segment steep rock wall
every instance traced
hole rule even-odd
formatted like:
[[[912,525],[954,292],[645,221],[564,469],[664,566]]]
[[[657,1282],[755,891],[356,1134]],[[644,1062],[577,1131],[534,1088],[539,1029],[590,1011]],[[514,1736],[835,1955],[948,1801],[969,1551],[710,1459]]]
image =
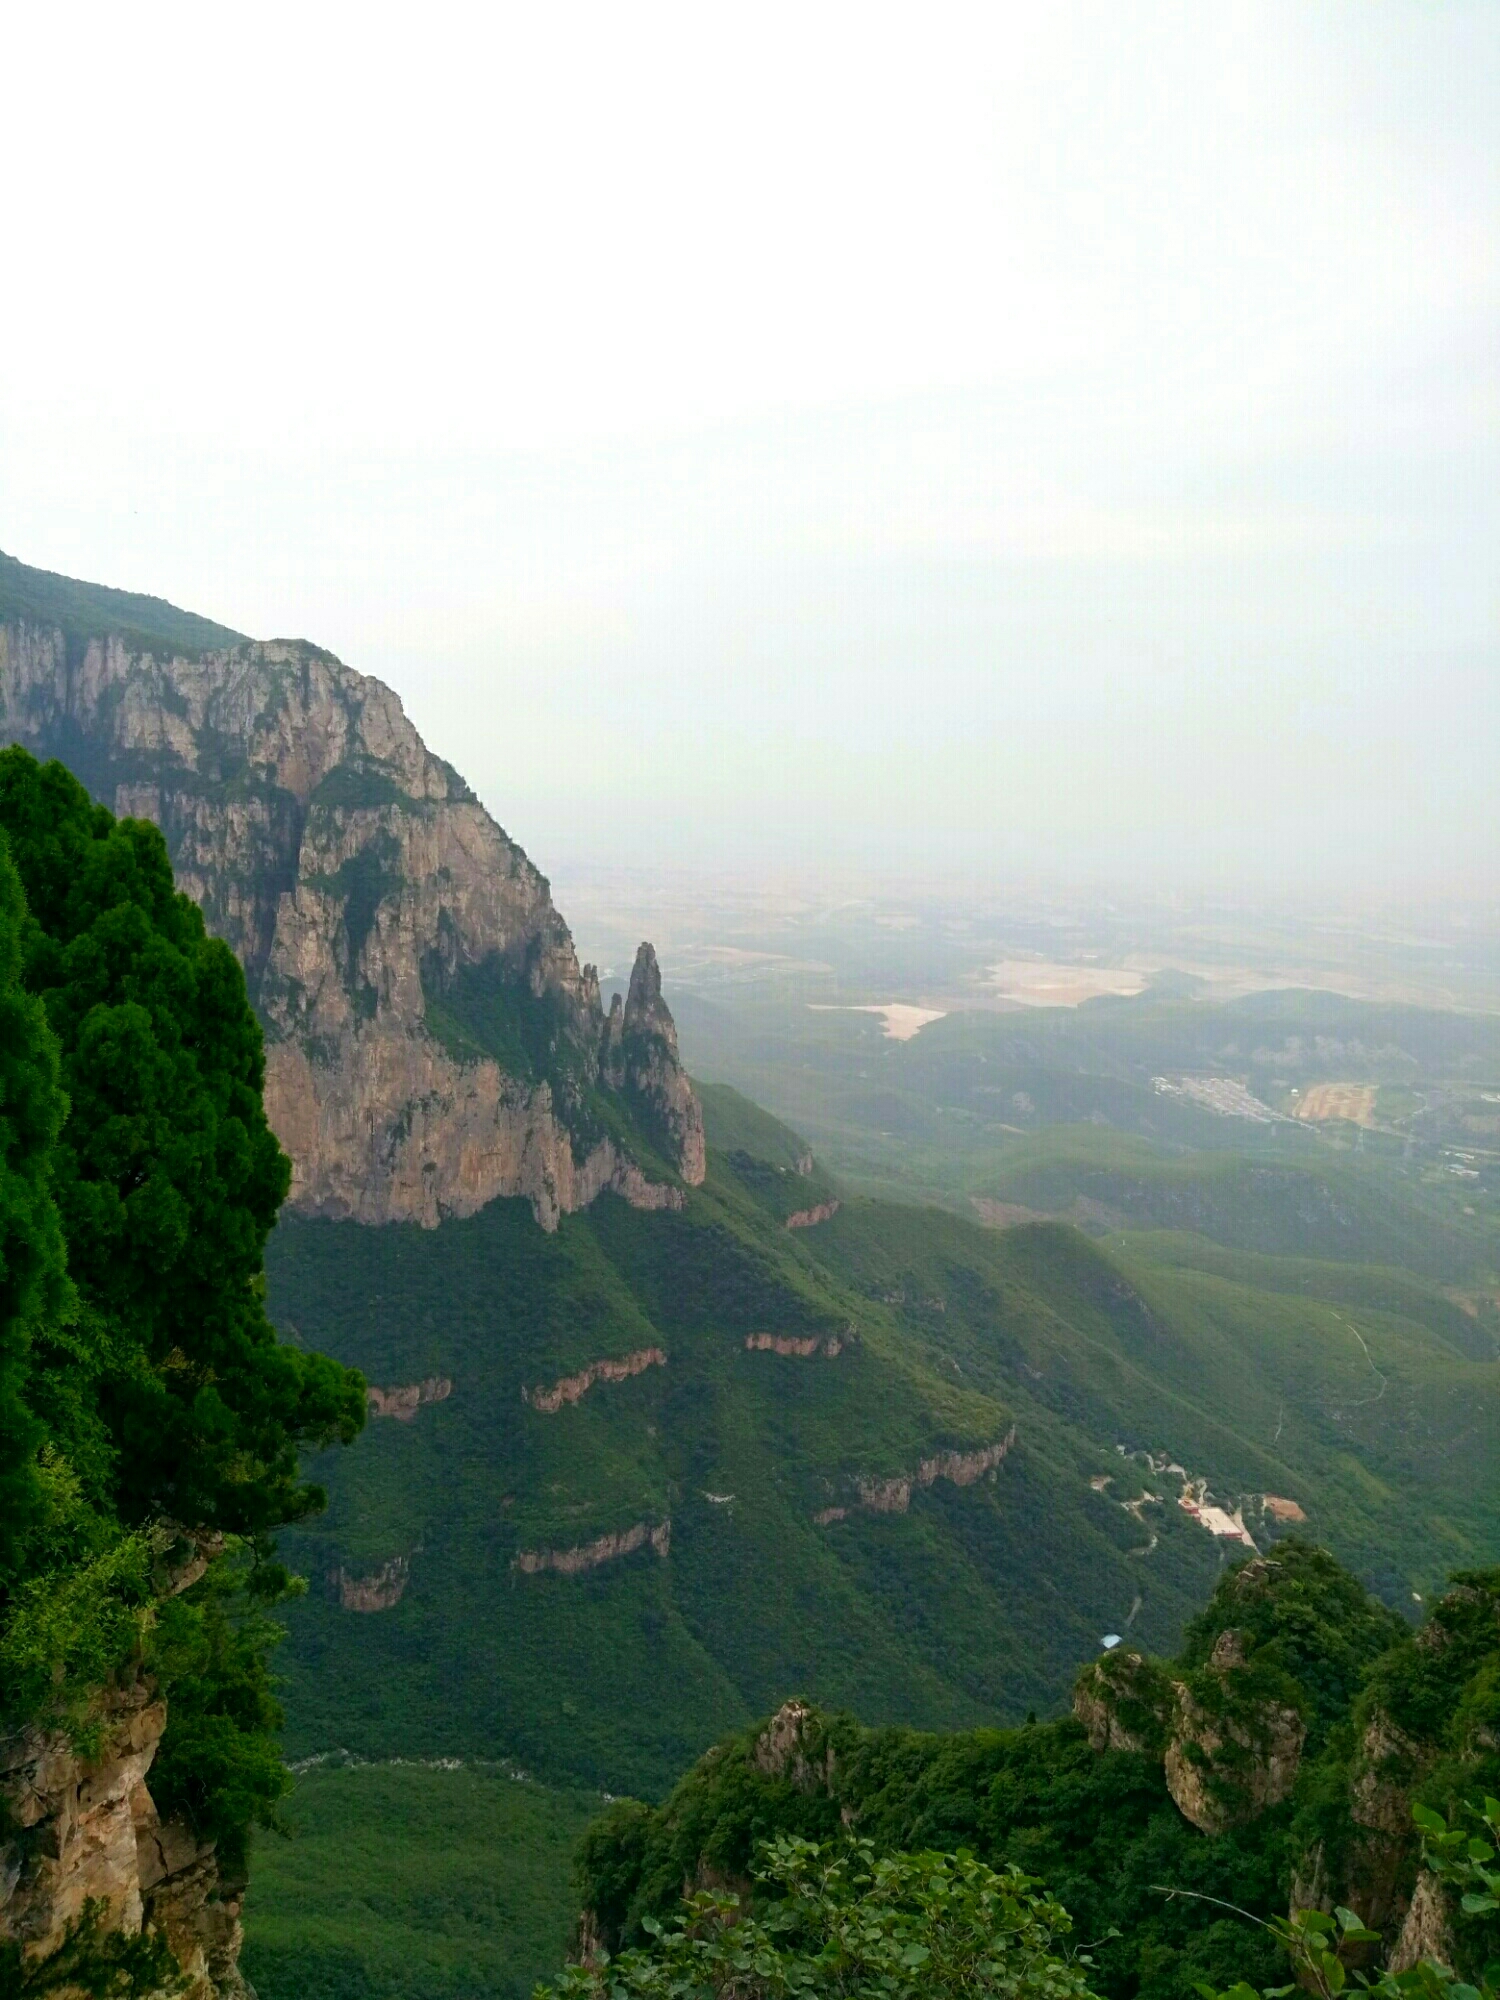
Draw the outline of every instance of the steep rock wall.
[[[373,1223],[470,1213],[501,1194],[525,1196],[545,1228],[610,1188],[638,1206],[675,1206],[705,1172],[702,1114],[681,1065],[653,951],[641,947],[626,1000],[605,1019],[594,968],[582,966],[544,878],[485,811],[452,767],[429,753],[392,691],[305,642],[248,643],[191,657],[155,655],[108,634],[85,639],[16,617],[0,624],[0,738],[64,760],[115,812],[153,819],[164,832],[180,884],[239,956],[267,1035],[266,1110],[294,1165],[292,1205],[306,1212]]]
[[[10,1827],[0,1849],[0,1940],[20,1944],[26,1960],[48,1958],[92,1903],[99,1905],[103,1929],[134,1935],[147,1928],[163,1937],[184,1978],[173,2000],[243,2000],[248,1991],[238,1970],[242,1884],[222,1880],[212,1843],[202,1844],[185,1823],[161,1821],[146,1781],[166,1723],[166,1708],[146,1681],[100,1699],[95,1747],[84,1755],[62,1733],[32,1727],[0,1741],[0,1795]]]
[[[410,1579],[410,1555],[397,1554],[369,1575],[354,1576],[341,1566],[330,1571],[328,1581],[341,1609],[364,1613],[372,1613],[390,1609],[400,1602]]]
[[[948,1451],[921,1461],[915,1473],[888,1479],[861,1478],[857,1483],[860,1505],[869,1511],[904,1513],[908,1511],[913,1491],[931,1486],[941,1478],[961,1487],[972,1483],[1004,1461],[1016,1440],[1017,1430],[1013,1425],[1006,1436],[990,1445],[966,1452]]]

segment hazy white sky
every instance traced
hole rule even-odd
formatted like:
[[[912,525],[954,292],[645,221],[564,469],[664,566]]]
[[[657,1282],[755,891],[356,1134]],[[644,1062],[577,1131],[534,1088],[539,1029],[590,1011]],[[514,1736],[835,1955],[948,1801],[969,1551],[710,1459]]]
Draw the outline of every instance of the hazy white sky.
[[[933,5],[323,6],[18,8],[0,36],[8,82],[0,128],[9,300],[0,321],[0,547],[33,563],[167,596],[259,635],[305,633],[397,686],[422,729],[541,861],[862,862],[1154,877],[1493,883],[1500,847],[1500,14],[1495,0]]]

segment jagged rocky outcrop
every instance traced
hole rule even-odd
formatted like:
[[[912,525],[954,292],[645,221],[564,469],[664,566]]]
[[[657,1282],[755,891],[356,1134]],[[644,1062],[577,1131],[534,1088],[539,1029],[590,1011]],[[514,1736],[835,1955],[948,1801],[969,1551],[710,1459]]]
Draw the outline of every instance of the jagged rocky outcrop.
[[[1307,1727],[1297,1707],[1242,1690],[1238,1684],[1246,1659],[1240,1635],[1231,1630],[1220,1635],[1207,1671],[1195,1687],[1183,1682],[1174,1683],[1176,1706],[1164,1760],[1166,1785],[1179,1812],[1202,1832],[1216,1834],[1289,1798],[1297,1778]]]
[[[576,1575],[649,1546],[662,1558],[670,1554],[671,1522],[669,1518],[655,1524],[640,1522],[625,1530],[601,1536],[589,1543],[565,1549],[546,1548],[520,1551],[512,1565],[523,1574],[535,1574],[550,1571],[565,1575]]]
[[[5,1810],[5,1837],[0,1843],[0,1941],[19,1944],[26,1960],[50,1957],[92,1903],[103,1931],[135,1935],[146,1929],[162,1937],[183,1975],[173,2000],[245,2000],[249,1992],[238,1969],[243,1883],[222,1878],[212,1842],[203,1844],[184,1822],[161,1820],[148,1788],[148,1775],[166,1724],[166,1708],[147,1680],[99,1697],[91,1747],[86,1754],[63,1732],[33,1726],[0,1741],[0,1800]]]
[[[857,1481],[859,1504],[870,1511],[905,1513],[909,1508],[913,1491],[930,1486],[942,1479],[961,1487],[971,1484],[1003,1462],[1016,1442],[1017,1428],[1013,1425],[1004,1437],[991,1444],[969,1451],[946,1451],[921,1461],[914,1474],[885,1479],[862,1478]]]
[[[921,1461],[914,1473],[882,1478],[859,1476],[854,1481],[855,1499],[848,1505],[833,1505],[817,1511],[813,1517],[815,1525],[823,1526],[846,1519],[855,1508],[874,1513],[907,1513],[914,1492],[931,1486],[941,1479],[961,1487],[971,1484],[1003,1463],[1017,1440],[1017,1427],[1013,1424],[1002,1439],[970,1451],[944,1451]]]
[[[1073,1710],[1095,1751],[1120,1750],[1163,1756],[1176,1705],[1175,1686],[1157,1663],[1132,1650],[1120,1649],[1107,1654],[1081,1673],[1074,1689]]]
[[[402,1598],[410,1579],[410,1555],[399,1554],[390,1558],[373,1572],[365,1575],[354,1575],[341,1565],[329,1571],[329,1584],[341,1609],[364,1613],[374,1613],[393,1608]]]
[[[367,1390],[367,1406],[370,1417],[386,1417],[409,1423],[415,1420],[418,1409],[422,1406],[447,1400],[454,1385],[449,1377],[431,1376],[417,1383],[386,1388],[371,1385]]]
[[[675,1024],[663,998],[659,968],[653,948],[644,942],[638,952],[623,1007],[616,995],[605,1025],[601,1061],[602,1080],[631,1101],[689,1184],[701,1184],[707,1167],[702,1111],[680,1064]]]
[[[576,1404],[596,1383],[625,1381],[652,1367],[667,1365],[667,1355],[661,1347],[653,1346],[615,1358],[605,1358],[589,1364],[583,1369],[551,1384],[522,1388],[522,1401],[541,1414],[555,1414],[566,1405]]]
[[[813,1227],[824,1221],[829,1220],[838,1213],[842,1205],[840,1200],[835,1198],[788,1215],[784,1225],[789,1231]]]
[[[836,1768],[836,1753],[817,1712],[807,1703],[794,1698],[784,1703],[756,1738],[751,1755],[755,1768],[768,1777],[783,1778],[804,1794],[831,1788]]]
[[[595,969],[581,965],[545,879],[487,813],[454,769],[428,751],[391,690],[306,642],[240,643],[189,655],[104,629],[90,636],[0,605],[0,738],[64,760],[116,813],[152,818],[164,832],[179,882],[240,957],[267,1036],[266,1110],[295,1167],[291,1203],[306,1212],[373,1223],[468,1214],[501,1194],[527,1197],[545,1228],[610,1188],[640,1206],[672,1206],[705,1172],[702,1114],[681,1064],[653,950],[642,945],[624,999],[605,1017]]]
[[[1331,1911],[1340,1904],[1353,1908],[1389,1942],[1391,1969],[1404,1971],[1424,1956],[1451,1962],[1454,1912],[1440,1882],[1422,1868],[1412,1830],[1413,1805],[1441,1803],[1444,1791],[1473,1797],[1492,1790],[1499,1746],[1496,1659],[1500,1652],[1500,1571],[1464,1573],[1432,1608],[1427,1622],[1384,1657],[1354,1712],[1354,1748],[1342,1774],[1347,1826],[1330,1839],[1318,1838],[1298,1859],[1293,1893],[1296,1904]]]
[[[1217,1634],[1208,1660],[1199,1670],[1180,1679],[1137,1652],[1125,1648],[1106,1655],[1078,1676],[1072,1705],[1095,1750],[1141,1751],[1161,1760],[1168,1791],[1182,1816],[1204,1833],[1217,1834],[1284,1801],[1294,1789],[1308,1732],[1304,1715],[1252,1668],[1253,1643],[1248,1632],[1228,1625]],[[1256,1557],[1224,1586],[1229,1603],[1274,1588],[1278,1564]]]
[[[798,1336],[776,1334],[768,1332],[752,1332],[744,1337],[744,1349],[753,1352],[772,1352],[782,1356],[808,1358],[819,1355],[829,1359],[837,1358],[855,1339],[854,1330],[851,1326],[841,1334]]]
[[[1455,1959],[1452,1905],[1443,1885],[1433,1873],[1425,1869],[1420,1872],[1389,1960],[1389,1970],[1396,1974],[1407,1972],[1424,1960],[1451,1967]]]

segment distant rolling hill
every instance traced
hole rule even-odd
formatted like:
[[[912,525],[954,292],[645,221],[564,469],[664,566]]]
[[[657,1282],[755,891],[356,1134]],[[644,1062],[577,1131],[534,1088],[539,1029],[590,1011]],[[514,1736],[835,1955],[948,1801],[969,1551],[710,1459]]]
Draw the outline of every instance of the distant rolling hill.
[[[797,1124],[846,1183],[871,1194],[939,1200],[1005,1223],[1023,1212],[1066,1217],[1088,1230],[1191,1230],[1231,1248],[1267,1255],[1395,1265],[1484,1299],[1500,1286],[1500,1016],[1353,1001],[1334,994],[1288,991],[1226,1002],[1161,993],[999,1014],[959,1008],[907,1040],[890,1039],[868,1013],[814,1010],[798,999],[677,1001],[684,1049],[695,1070],[730,1082]],[[1362,1106],[1360,1125],[1331,1114],[1339,1106]]]

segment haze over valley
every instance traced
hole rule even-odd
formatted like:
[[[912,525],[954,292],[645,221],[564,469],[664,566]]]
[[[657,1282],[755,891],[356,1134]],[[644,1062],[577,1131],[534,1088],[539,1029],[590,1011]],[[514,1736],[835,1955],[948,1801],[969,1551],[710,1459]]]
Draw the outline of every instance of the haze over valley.
[[[28,14],[1,129],[15,298],[0,333],[0,1996],[4,2000],[1340,2000],[1500,2000],[1500,632],[1497,626],[1500,13],[1482,4],[1063,5],[645,10]]]
[[[958,1730],[1056,1712],[1102,1638],[1168,1652],[1228,1559],[1305,1530],[1407,1618],[1495,1544],[1493,1454],[1500,1393],[1499,1006],[1483,1006],[1489,939],[1473,922],[1394,927],[1035,899],[1028,908],[902,889],[828,900],[764,890],[581,898],[604,963],[582,962],[546,882],[407,723],[393,693],[304,641],[257,644],[174,608],[3,562],[5,725],[23,746],[64,756],[114,808],[158,822],[182,880],[241,954],[267,1043],[266,1105],[292,1155],[290,1198],[267,1249],[267,1302],[286,1339],[363,1371],[370,1422],[355,1450],[312,1459],[328,1508],[281,1538],[311,1588],[285,1615],[286,1743],[322,1837],[341,1849],[389,1798],[367,1771],[472,1773],[423,1801],[460,1846],[514,1785],[545,1887],[531,1916],[496,1902],[481,1956],[502,1988],[561,1948],[567,1847],[591,1793],[662,1796],[703,1745],[799,1694],[872,1723]],[[400,1922],[356,1936],[342,1876],[272,1866],[249,1900],[247,1962],[268,1992],[446,1977],[464,1961],[441,1917],[413,1959]],[[400,1833],[384,1830],[368,1865],[420,1895]],[[637,913],[667,936],[673,1016],[652,944],[628,945]],[[1348,995],[1387,980],[1428,1000]]]

